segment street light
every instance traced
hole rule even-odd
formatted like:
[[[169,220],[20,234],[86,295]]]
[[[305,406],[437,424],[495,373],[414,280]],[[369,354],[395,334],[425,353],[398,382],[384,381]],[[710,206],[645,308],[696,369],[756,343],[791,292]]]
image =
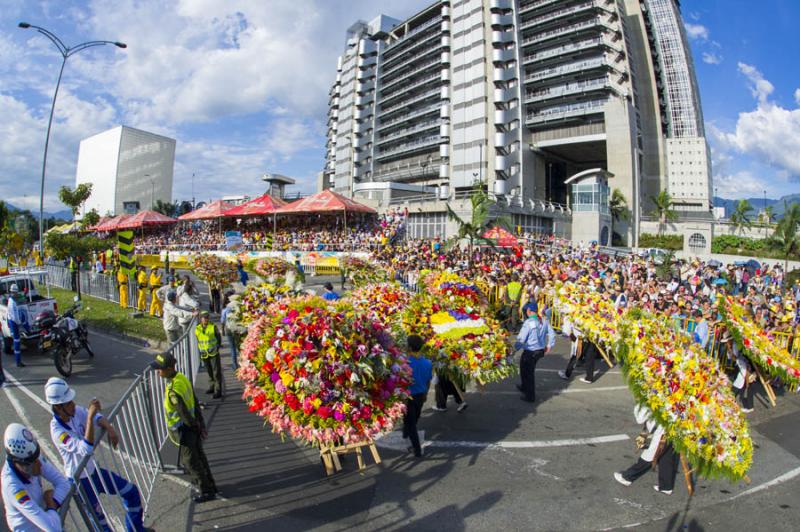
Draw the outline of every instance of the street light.
[[[110,44],[123,49],[127,47],[126,43],[99,40],[97,41],[88,41],[69,48],[54,34],[48,30],[41,27],[24,22],[19,22],[18,27],[24,29],[32,28],[49,39],[57,48],[61,54],[63,59],[59,73],[51,107],[46,136],[43,159],[40,196],[39,231],[39,254],[43,260],[43,208],[44,188],[48,147],[51,128],[55,106],[60,84],[66,61],[69,57],[82,51],[88,48]]]

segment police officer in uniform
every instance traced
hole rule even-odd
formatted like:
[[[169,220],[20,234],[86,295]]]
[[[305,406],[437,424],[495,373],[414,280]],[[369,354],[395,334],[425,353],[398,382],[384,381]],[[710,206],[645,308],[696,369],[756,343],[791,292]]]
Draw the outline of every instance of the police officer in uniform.
[[[70,483],[58,470],[55,466],[40,457],[40,446],[29,429],[18,423],[12,423],[6,429],[4,436],[4,446],[7,458],[2,468],[2,497],[6,515],[6,522],[9,530],[44,530],[58,532],[63,530],[58,510],[70,491]],[[54,488],[45,490],[42,484],[42,479],[47,480]]]
[[[179,446],[180,462],[191,476],[193,484],[200,491],[192,498],[197,504],[215,499],[218,491],[202,446],[202,441],[208,437],[201,411],[199,407],[191,384],[187,377],[175,369],[176,361],[173,355],[165,353],[156,356],[151,366],[159,371],[160,376],[167,380],[164,403],[165,417],[170,439]]]
[[[200,321],[195,328],[195,335],[198,341],[198,347],[200,354],[208,373],[209,379],[209,387],[206,391],[207,394],[213,394],[214,398],[222,398],[222,373],[220,355],[221,334],[215,324],[211,323],[208,311],[202,311],[200,314]]]

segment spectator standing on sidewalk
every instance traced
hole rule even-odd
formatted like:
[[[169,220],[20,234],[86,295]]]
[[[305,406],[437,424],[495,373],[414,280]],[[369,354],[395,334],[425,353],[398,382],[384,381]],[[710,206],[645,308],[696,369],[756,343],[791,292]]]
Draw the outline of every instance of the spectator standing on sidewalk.
[[[173,355],[165,353],[156,356],[150,366],[159,371],[159,375],[167,381],[164,398],[164,411],[170,439],[174,443],[179,446],[180,462],[192,478],[193,483],[198,492],[192,499],[197,503],[202,503],[215,499],[218,492],[201,442],[207,438],[207,433],[201,410],[198,406],[193,388],[187,377],[175,369],[176,361]]]

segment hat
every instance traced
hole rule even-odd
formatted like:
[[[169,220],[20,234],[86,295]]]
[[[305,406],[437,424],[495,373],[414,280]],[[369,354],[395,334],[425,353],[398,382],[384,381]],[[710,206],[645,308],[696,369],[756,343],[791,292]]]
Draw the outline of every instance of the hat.
[[[199,313],[199,317],[202,318],[206,318],[210,317],[210,313],[208,311],[204,310]]]
[[[19,291],[17,284],[11,284],[11,286],[9,288],[10,293],[18,293]]]
[[[529,311],[534,313],[538,312],[538,304],[535,302],[530,302],[523,306],[523,311],[527,313]]]
[[[155,356],[154,360],[150,363],[150,367],[157,369],[161,369],[174,368],[176,364],[176,360],[174,356],[170,353],[162,353]]]

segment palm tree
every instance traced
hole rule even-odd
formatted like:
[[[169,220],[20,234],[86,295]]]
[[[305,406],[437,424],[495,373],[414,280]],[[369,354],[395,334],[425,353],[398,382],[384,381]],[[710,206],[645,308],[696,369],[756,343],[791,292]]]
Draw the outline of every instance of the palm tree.
[[[763,216],[764,224],[768,225],[772,224],[772,223],[775,218],[774,205],[770,205],[764,208]]]
[[[161,200],[156,200],[153,206],[152,210],[160,213],[166,216],[174,217],[176,214],[178,209],[176,204],[172,203],[165,202]]]
[[[627,200],[621,190],[615,187],[612,192],[609,202],[609,209],[612,219],[612,224],[611,228],[612,240],[613,242],[614,228],[614,223],[622,220],[627,222],[630,218],[630,212],[628,208]]]
[[[654,205],[654,209],[651,213],[651,215],[657,217],[659,221],[659,236],[663,235],[664,230],[668,222],[673,222],[678,220],[678,215],[676,211],[672,209],[673,203],[671,196],[666,190],[661,190],[657,196],[649,196]]]
[[[734,212],[729,217],[730,222],[734,228],[734,231],[739,233],[740,237],[745,228],[750,228],[752,225],[749,214],[753,209],[752,205],[746,200],[740,200],[736,205]]]
[[[448,218],[456,222],[458,226],[457,234],[446,242],[446,247],[451,247],[466,238],[469,242],[469,250],[468,265],[472,266],[472,248],[475,243],[483,243],[493,247],[496,245],[492,240],[484,238],[483,235],[490,226],[498,226],[512,233],[511,220],[505,216],[490,218],[491,206],[496,204],[483,189],[480,183],[476,183],[470,196],[472,208],[472,215],[470,221],[465,221],[454,212],[449,203],[446,205]]]
[[[784,201],[785,212],[784,216],[777,224],[773,237],[779,244],[783,253],[785,261],[784,272],[788,272],[788,261],[789,257],[794,255],[800,248],[800,239],[798,236],[798,225],[800,225],[800,204],[794,203],[789,206]]]

